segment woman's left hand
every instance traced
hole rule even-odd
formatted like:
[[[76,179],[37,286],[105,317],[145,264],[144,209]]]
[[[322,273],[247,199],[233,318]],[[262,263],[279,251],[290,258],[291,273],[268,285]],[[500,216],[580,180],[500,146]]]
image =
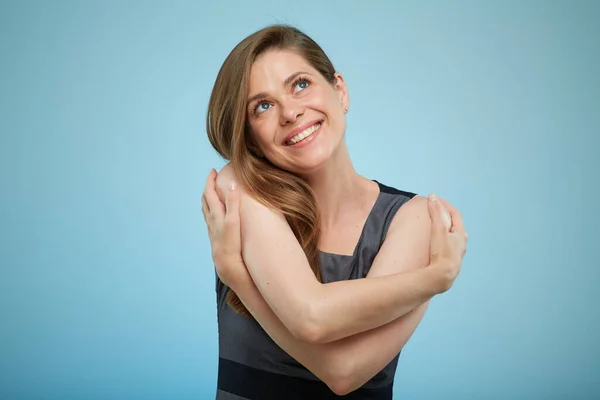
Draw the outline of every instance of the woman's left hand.
[[[207,226],[212,249],[212,257],[219,277],[223,283],[235,291],[235,288],[251,279],[244,262],[242,255],[240,213],[239,215],[240,191],[234,181],[230,182],[226,191],[221,193],[225,198],[225,205],[219,198],[217,191],[217,174],[214,169],[209,173],[202,199],[202,210]]]

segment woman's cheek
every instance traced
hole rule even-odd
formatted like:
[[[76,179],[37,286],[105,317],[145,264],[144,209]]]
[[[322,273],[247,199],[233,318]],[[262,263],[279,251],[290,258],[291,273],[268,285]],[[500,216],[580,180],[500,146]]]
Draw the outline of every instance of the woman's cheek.
[[[263,144],[263,145],[269,142],[269,138],[273,136],[269,133],[275,130],[271,128],[271,124],[269,124],[265,121],[260,121],[250,126],[255,134],[255,138],[257,139],[259,143]]]

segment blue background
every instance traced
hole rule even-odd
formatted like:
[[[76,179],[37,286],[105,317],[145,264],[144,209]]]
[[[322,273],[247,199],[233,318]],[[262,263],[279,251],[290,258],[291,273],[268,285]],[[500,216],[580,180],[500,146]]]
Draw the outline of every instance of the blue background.
[[[283,22],[298,26],[320,43],[349,84],[352,104],[348,117],[347,141],[358,172],[389,185],[423,194],[434,191],[462,210],[471,239],[460,277],[451,291],[434,299],[425,318],[402,353],[394,392],[399,399],[584,399],[600,395],[598,228],[600,89],[600,1],[469,1],[348,3],[340,1],[260,2],[42,1],[2,1],[0,5],[0,399],[214,399],[218,358],[214,274],[200,199],[208,169],[224,165],[208,143],[204,124],[208,98],[220,65],[239,40],[265,25]]]

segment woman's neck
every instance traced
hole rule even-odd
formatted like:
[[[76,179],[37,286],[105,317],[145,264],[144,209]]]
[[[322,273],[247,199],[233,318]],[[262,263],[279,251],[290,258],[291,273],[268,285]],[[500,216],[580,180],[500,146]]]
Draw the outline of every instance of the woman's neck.
[[[350,159],[349,153],[344,140],[326,165],[313,174],[305,178],[315,194],[318,208],[321,216],[321,222],[324,227],[335,226],[338,222],[347,212],[363,206],[370,197],[368,191],[376,189],[376,184],[356,172]]]

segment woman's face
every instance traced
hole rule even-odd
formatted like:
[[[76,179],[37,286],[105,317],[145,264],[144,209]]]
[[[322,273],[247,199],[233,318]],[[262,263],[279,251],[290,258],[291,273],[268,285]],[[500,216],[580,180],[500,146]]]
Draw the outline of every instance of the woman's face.
[[[248,97],[247,114],[253,137],[257,146],[267,159],[280,168],[300,175],[312,172],[324,165],[338,147],[343,139],[346,125],[344,111],[349,105],[349,98],[346,86],[341,75],[337,74],[335,84],[330,83],[299,54],[288,50],[271,50],[260,55],[255,61],[251,69]]]

